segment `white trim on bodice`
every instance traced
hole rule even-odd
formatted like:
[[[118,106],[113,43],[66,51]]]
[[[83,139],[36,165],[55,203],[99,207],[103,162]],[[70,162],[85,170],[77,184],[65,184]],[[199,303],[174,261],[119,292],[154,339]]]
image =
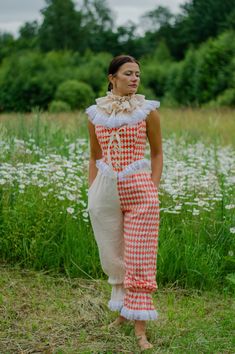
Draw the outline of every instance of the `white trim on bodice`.
[[[111,166],[104,161],[102,157],[101,159],[97,160],[96,161],[96,166],[101,172],[103,174],[110,177],[114,177],[119,179],[120,180],[124,179],[126,175],[127,176],[140,172],[151,172],[151,162],[147,159],[143,159],[137,160],[133,162],[124,168],[122,171],[118,172],[113,170]]]

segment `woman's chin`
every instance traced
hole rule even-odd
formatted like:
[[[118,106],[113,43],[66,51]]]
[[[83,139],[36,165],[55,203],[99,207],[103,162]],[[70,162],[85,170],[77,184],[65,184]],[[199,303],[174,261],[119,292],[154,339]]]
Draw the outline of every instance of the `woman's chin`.
[[[137,88],[131,88],[131,86],[128,90],[128,94],[133,94],[137,92]]]

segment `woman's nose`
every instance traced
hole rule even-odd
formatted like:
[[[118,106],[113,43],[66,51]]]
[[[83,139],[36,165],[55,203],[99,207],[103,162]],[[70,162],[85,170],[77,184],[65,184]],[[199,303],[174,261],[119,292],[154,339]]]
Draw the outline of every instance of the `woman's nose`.
[[[138,81],[139,77],[134,75],[133,75],[131,79],[133,82],[134,82]]]

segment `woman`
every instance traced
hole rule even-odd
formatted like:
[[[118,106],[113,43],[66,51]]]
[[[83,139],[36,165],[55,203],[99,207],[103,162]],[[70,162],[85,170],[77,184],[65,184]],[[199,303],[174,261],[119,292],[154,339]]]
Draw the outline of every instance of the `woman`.
[[[142,349],[152,348],[146,337],[146,320],[156,320],[158,314],[153,304],[152,293],[157,290],[156,275],[156,267],[158,243],[159,211],[158,189],[162,172],[163,160],[159,113],[155,110],[161,105],[158,101],[146,100],[145,96],[136,94],[140,81],[140,66],[138,61],[131,56],[121,55],[116,57],[111,61],[108,72],[109,85],[107,95],[96,100],[96,104],[87,108],[90,145],[88,208],[94,234],[98,247],[102,269],[109,276],[108,281],[112,286],[111,298],[107,306],[113,311],[120,310],[120,315],[109,327],[120,324],[128,320],[134,320],[135,326],[135,334]],[[149,142],[151,153],[151,161],[144,158],[145,152],[146,136]]]

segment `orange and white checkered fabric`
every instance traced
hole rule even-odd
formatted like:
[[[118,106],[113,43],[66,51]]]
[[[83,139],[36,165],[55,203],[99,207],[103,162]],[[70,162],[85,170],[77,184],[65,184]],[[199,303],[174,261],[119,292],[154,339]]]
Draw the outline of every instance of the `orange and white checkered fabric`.
[[[158,191],[151,178],[150,173],[146,172],[137,173],[126,177],[124,180],[117,180],[117,187],[120,200],[120,204],[124,219],[124,252],[125,274],[123,285],[126,291],[125,292],[123,303],[120,309],[123,316],[129,319],[144,320],[157,319],[157,312],[154,306],[151,293],[157,290],[156,274],[157,270],[158,233],[159,229],[159,206]],[[95,129],[98,140],[103,152],[103,159],[108,164],[108,149],[112,162],[113,170],[119,172],[135,161],[144,158],[147,138],[146,131],[146,121],[145,120],[133,125],[125,125],[118,128],[110,128],[100,125],[96,125]],[[119,139],[114,139],[110,146],[110,137],[113,132],[118,133]]]

